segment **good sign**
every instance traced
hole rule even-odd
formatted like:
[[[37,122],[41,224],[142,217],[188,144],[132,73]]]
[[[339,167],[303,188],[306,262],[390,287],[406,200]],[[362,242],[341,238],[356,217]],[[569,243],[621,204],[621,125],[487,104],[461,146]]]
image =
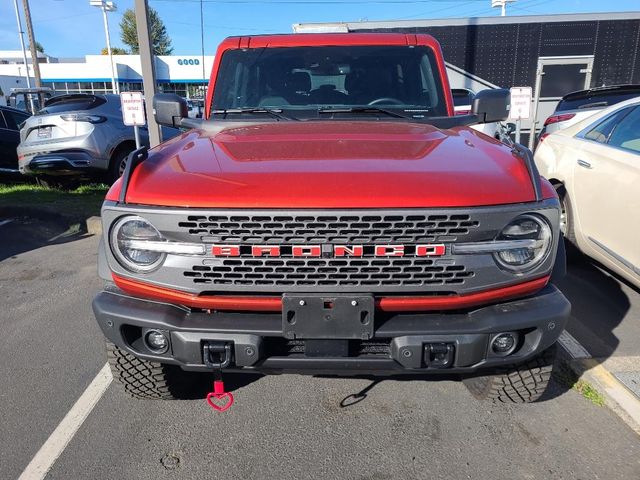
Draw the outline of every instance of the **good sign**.
[[[144,100],[142,92],[124,92],[120,94],[122,115],[123,117],[123,123],[128,126],[139,126],[146,125],[144,107]]]

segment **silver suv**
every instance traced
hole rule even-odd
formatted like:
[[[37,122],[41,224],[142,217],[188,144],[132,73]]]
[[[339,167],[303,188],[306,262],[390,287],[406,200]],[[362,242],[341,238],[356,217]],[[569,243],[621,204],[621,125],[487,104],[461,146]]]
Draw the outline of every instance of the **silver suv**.
[[[39,112],[26,121],[20,132],[20,144],[17,149],[20,171],[24,174],[36,176],[41,183],[58,186],[67,186],[83,179],[97,180],[112,183],[122,174],[128,153],[135,149],[134,128],[123,125],[119,95],[109,94],[69,94],[51,98]],[[141,127],[141,143],[148,146],[148,131]]]

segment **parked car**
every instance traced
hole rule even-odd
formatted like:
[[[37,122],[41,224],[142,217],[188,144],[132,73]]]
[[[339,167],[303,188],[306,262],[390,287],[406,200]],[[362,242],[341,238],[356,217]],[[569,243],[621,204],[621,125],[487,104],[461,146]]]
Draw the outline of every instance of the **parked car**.
[[[538,139],[542,139],[547,135],[575,124],[586,118],[591,116],[607,107],[632,98],[640,96],[640,85],[616,85],[618,86],[599,87],[570,93],[564,96],[559,102],[553,114],[546,119]]]
[[[541,174],[550,180],[558,192],[562,206],[561,229],[568,240],[589,256],[599,261],[636,285],[640,287],[640,250],[638,243],[640,232],[640,97],[613,105],[572,126],[545,137],[536,152],[535,159]]]
[[[113,94],[69,94],[51,98],[37,114],[28,119],[21,131],[21,142],[18,148],[20,171],[24,174],[36,176],[41,183],[62,186],[76,183],[81,179],[99,180],[111,183],[122,174],[128,154],[135,149],[134,127],[125,126],[122,119],[120,97]],[[148,146],[148,133],[146,128],[140,128],[141,143]]]
[[[0,106],[0,174],[2,176],[19,174],[17,151],[17,147],[20,142],[20,135],[19,133],[21,124],[30,116],[23,111],[8,107]]]
[[[463,88],[455,88],[451,89],[454,106],[454,115],[464,115],[469,114],[472,110],[472,104],[476,94],[471,90]],[[500,139],[501,133],[501,129],[506,126],[500,122],[493,122],[487,123],[473,125],[470,127],[493,138]]]

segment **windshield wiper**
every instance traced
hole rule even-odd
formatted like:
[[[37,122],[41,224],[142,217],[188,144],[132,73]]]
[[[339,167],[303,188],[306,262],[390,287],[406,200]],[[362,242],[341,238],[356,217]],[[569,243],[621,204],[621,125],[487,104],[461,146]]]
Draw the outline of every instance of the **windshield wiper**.
[[[212,110],[212,114],[220,114],[224,115],[231,114],[256,114],[265,113],[282,120],[293,120],[297,121],[300,119],[283,114],[283,109],[275,109],[258,107],[252,108],[241,108],[219,109]]]
[[[381,113],[397,118],[402,118],[406,119],[413,118],[387,109],[374,106],[357,106],[355,107],[331,107],[319,108],[318,111],[319,114],[330,113],[328,114],[339,113]]]

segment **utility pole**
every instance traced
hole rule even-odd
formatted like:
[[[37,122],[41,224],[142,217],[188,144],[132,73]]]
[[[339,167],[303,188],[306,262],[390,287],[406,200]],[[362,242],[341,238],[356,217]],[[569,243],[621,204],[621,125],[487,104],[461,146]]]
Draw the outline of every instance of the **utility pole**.
[[[22,30],[22,26],[18,4],[18,0],[14,0],[14,4],[18,29],[23,57],[25,68],[25,74],[27,86],[29,88],[31,88],[31,84],[30,80],[28,64],[25,47],[24,40],[24,31]]]
[[[506,16],[506,4],[515,2],[517,0],[491,0],[491,4],[492,8],[497,8],[497,7],[501,8],[501,16]]]
[[[25,21],[27,29],[29,44],[33,67],[34,71],[35,85],[38,89],[42,86],[38,58],[34,33],[31,18],[29,4],[28,0],[23,0],[23,5],[25,16]]]
[[[143,80],[143,87],[145,99],[145,107],[150,145],[152,147],[156,146],[162,141],[160,127],[156,122],[153,113],[153,97],[156,93],[156,80],[155,65],[149,28],[148,4],[147,0],[134,0],[136,24]]]

